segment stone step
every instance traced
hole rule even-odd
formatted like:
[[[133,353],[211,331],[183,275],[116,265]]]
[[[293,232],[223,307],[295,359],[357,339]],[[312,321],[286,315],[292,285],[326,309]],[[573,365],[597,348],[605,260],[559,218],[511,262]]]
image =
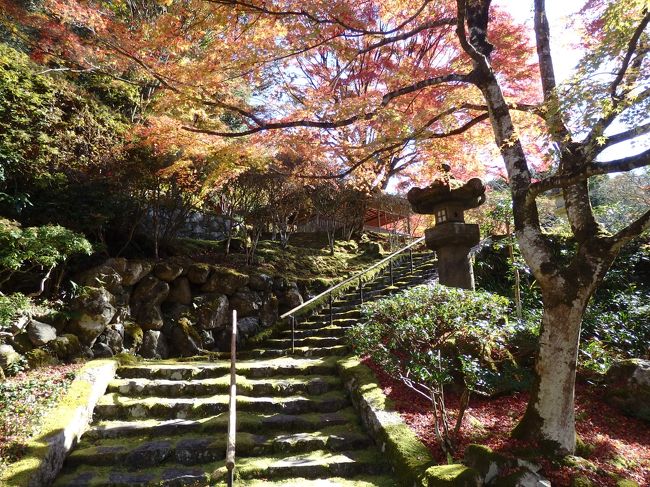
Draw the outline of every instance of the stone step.
[[[120,367],[117,372],[117,378],[134,378],[178,380],[197,380],[223,377],[230,372],[230,360],[220,360],[216,362],[178,362],[172,361],[145,363],[137,365]],[[237,374],[249,378],[263,378],[275,375],[327,375],[336,374],[338,357],[324,358],[306,358],[288,357],[272,358],[264,360],[241,360],[238,353],[237,368]]]
[[[219,378],[191,380],[186,381],[159,379],[154,380],[138,378],[130,379],[116,379],[110,382],[107,389],[108,393],[118,393],[123,396],[135,397],[150,396],[175,397],[190,397],[194,398],[219,394],[228,394],[230,385],[230,374]],[[331,390],[337,390],[341,388],[341,379],[335,376],[321,375],[301,376],[297,377],[276,375],[272,378],[260,379],[250,379],[237,375],[237,394],[243,396],[286,396],[298,394],[316,395],[325,393]]]
[[[282,481],[282,487],[396,487],[395,479],[386,475],[379,476],[375,475],[364,476],[366,475],[346,479],[339,477],[334,477],[314,479],[298,478],[288,479]],[[264,480],[246,480],[237,482],[238,487],[263,487],[278,486],[276,482]]]
[[[101,397],[95,408],[95,417],[103,419],[138,419],[149,418],[172,419],[199,418],[205,416],[211,416],[228,410],[228,395],[224,394],[198,398],[171,398],[150,396],[142,399],[123,396],[115,393],[109,393]],[[342,391],[333,391],[317,396],[259,397],[237,396],[237,411],[252,411],[267,414],[276,413],[297,414],[315,412],[324,413],[337,411],[346,407],[350,404],[348,397]]]
[[[296,330],[318,330],[332,326],[346,329],[356,324],[358,320],[357,318],[348,318],[334,319],[332,325],[330,325],[329,317],[328,313],[327,315],[318,317],[314,316],[302,318],[298,318],[296,324]],[[288,331],[290,334],[290,328],[282,331],[284,333]]]
[[[313,479],[339,477],[352,481],[358,475],[379,475],[388,473],[389,467],[383,455],[374,450],[356,450],[341,452],[331,452],[319,450],[297,455],[276,455],[265,457],[242,458],[237,460],[236,473],[238,481],[286,479],[293,481],[297,478]],[[112,468],[83,466],[67,472],[55,482],[54,487],[80,487],[84,486],[101,487],[168,486],[192,486],[223,485],[226,470],[223,461],[193,467],[171,463],[162,468],[130,470],[123,466],[116,466]]]
[[[334,311],[333,315],[334,319],[346,319],[350,318],[357,319],[361,316],[359,312],[358,307],[355,306],[350,309],[343,311]],[[316,320],[322,317],[326,317],[329,319],[329,309],[325,309],[320,311],[314,317]]]
[[[308,346],[296,346],[293,352],[289,344],[286,348],[270,349],[272,348],[247,350],[236,353],[238,358],[249,359],[259,358],[262,359],[276,357],[283,357],[292,355],[298,357],[323,357],[342,356],[347,355],[350,351],[346,345],[337,345],[315,348]],[[228,358],[230,354],[224,351],[221,356],[224,358]]]
[[[91,441],[107,438],[123,438],[136,436],[140,438],[156,438],[161,436],[199,433],[206,434],[226,433],[228,426],[228,412],[195,419],[179,419],[163,420],[147,419],[127,421],[115,420],[96,421],[84,435],[83,439]],[[332,413],[287,414],[279,413],[267,415],[248,412],[237,412],[237,432],[246,432],[275,431],[282,432],[307,432],[318,431],[328,427],[349,424],[355,424],[358,420],[358,415],[354,409],[348,407]]]
[[[194,435],[166,436],[153,439],[105,439],[95,444],[84,439],[66,460],[66,468],[74,468],[82,465],[95,466],[121,465],[130,468],[145,468],[156,467],[169,463],[176,463],[184,465],[198,465],[224,459],[226,450],[226,432],[215,435]],[[368,435],[355,424],[329,427],[317,432],[301,432],[277,433],[273,435],[243,432],[237,432],[236,450],[239,457],[250,457],[279,454],[295,454],[318,450],[326,450],[336,452],[368,448],[372,442]]]
[[[296,338],[294,343],[295,347],[311,347],[316,348],[327,347],[331,347],[345,344],[345,340],[341,337],[327,337],[313,336]],[[268,347],[274,349],[289,349],[291,346],[290,332],[289,337],[283,338],[272,338],[265,340],[262,346]]]
[[[298,339],[312,337],[335,337],[339,338],[344,337],[346,333],[351,327],[349,326],[344,327],[340,326],[330,326],[328,320],[326,323],[322,323],[324,326],[317,328],[311,328],[303,329],[302,325],[299,322],[294,336]],[[291,330],[283,330],[278,333],[278,338],[291,338]]]

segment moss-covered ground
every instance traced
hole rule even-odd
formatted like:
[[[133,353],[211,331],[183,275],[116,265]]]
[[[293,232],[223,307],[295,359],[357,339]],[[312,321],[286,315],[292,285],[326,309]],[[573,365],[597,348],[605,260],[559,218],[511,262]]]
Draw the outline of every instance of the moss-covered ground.
[[[0,478],[6,470],[9,464],[22,458],[30,440],[38,435],[48,414],[56,405],[68,389],[74,378],[76,371],[82,366],[79,364],[45,367],[23,372],[7,379],[0,384]]]

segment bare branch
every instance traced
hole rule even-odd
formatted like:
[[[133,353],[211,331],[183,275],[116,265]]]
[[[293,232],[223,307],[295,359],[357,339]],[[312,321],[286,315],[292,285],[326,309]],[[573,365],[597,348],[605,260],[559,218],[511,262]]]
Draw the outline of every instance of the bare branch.
[[[407,32],[392,37],[388,37],[368,46],[365,48],[358,51],[357,54],[364,54],[385,45],[407,39],[418,34],[423,31],[440,27],[451,25],[455,25],[457,19],[453,18],[447,18],[438,20],[426,22],[415,28]]]
[[[471,83],[471,75],[467,74],[461,74],[451,73],[451,74],[428,78],[415,83],[390,92],[383,96],[381,106],[384,107],[388,105],[393,99],[422,89],[428,87],[448,83]]]
[[[650,165],[650,149],[639,154],[616,160],[603,162],[595,161],[577,170],[563,174],[554,175],[531,184],[528,191],[527,200],[531,201],[538,195],[549,190],[557,188],[565,188],[586,180],[593,176],[628,171]]]
[[[623,245],[650,228],[650,209],[649,209],[633,222],[613,236],[607,239],[611,242],[613,250],[619,250]]]
[[[605,142],[597,147],[597,151],[600,152],[613,145],[630,140],[645,134],[650,133],[650,122],[635,127],[626,131],[621,132],[605,138]]]
[[[628,69],[632,57],[636,50],[643,32],[650,22],[650,10],[646,7],[644,16],[636,29],[628,44],[628,48],[624,57],[620,68],[616,77],[612,82],[608,90],[612,99],[616,98],[616,91],[618,87],[623,80]]]

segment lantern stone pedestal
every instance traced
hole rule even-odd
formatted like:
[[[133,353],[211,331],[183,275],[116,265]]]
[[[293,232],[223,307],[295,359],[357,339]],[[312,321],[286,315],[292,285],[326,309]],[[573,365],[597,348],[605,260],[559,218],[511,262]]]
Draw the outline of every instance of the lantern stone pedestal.
[[[481,205],[485,200],[485,187],[480,179],[474,178],[463,184],[448,177],[435,181],[427,188],[412,188],[406,196],[417,214],[435,214],[435,226],[425,230],[425,239],[427,247],[438,252],[438,264],[439,282],[444,285],[473,290],[475,286],[471,259],[469,254],[472,247],[480,242],[479,226],[475,224],[465,224],[464,211]]]
[[[478,244],[480,240],[479,226],[475,224],[469,224],[449,222],[425,230],[425,240],[427,247],[436,251],[438,256],[438,266],[439,282],[448,286],[473,290],[475,286],[472,262],[469,253],[472,247]]]

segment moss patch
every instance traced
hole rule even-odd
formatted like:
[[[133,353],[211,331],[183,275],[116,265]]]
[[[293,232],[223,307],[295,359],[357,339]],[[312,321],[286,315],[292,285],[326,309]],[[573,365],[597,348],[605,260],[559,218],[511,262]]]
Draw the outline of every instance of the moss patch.
[[[411,485],[418,484],[424,480],[427,469],[435,463],[433,458],[424,444],[419,440],[415,434],[401,419],[398,413],[394,411],[392,401],[385,396],[373,372],[355,358],[346,358],[339,361],[339,372],[351,393],[355,406],[361,414],[364,422],[370,429],[371,434],[386,454],[395,471],[396,476],[403,485]]]
[[[30,441],[27,445],[26,454],[23,459],[9,466],[0,481],[0,485],[8,487],[28,487],[44,485],[49,480],[41,478],[47,475],[44,469],[50,472],[57,469],[54,458],[58,459],[62,464],[61,451],[54,451],[53,443],[64,440],[59,436],[67,430],[66,440],[72,442],[71,435],[78,436],[79,432],[75,433],[70,430],[71,425],[80,420],[80,411],[88,406],[89,401],[93,394],[93,385],[92,379],[98,371],[115,370],[115,362],[111,360],[98,360],[86,364],[78,373],[66,394],[58,404],[53,412],[48,415],[42,426],[40,435]]]
[[[480,477],[477,471],[471,468],[461,464],[453,464],[449,465],[439,465],[430,467],[426,472],[423,484],[428,487],[474,487],[480,484]]]

